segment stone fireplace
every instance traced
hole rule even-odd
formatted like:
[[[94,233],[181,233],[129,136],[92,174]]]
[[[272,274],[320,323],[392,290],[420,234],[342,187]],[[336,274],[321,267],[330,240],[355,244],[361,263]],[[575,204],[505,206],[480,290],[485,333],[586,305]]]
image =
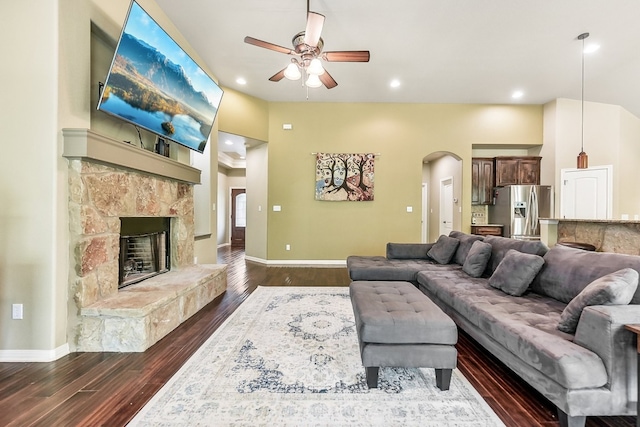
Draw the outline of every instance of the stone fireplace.
[[[194,212],[193,185],[200,182],[199,170],[134,146],[107,138],[84,129],[64,129],[64,155],[69,161],[69,217],[71,261],[69,283],[69,343],[74,351],[143,351],[168,333],[226,289],[226,267],[219,265],[194,265]],[[152,218],[165,218],[169,226],[165,237],[168,241],[167,250],[171,255],[167,265],[161,266],[163,270],[172,270],[119,289],[120,253],[122,218]],[[144,263],[134,257],[133,263]]]

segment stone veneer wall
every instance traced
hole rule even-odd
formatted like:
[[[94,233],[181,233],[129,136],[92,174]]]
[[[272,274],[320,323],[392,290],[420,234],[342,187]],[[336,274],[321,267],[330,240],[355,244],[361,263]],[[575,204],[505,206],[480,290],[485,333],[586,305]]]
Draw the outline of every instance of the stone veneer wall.
[[[557,236],[557,241],[564,241],[588,243],[594,245],[597,251],[619,253],[634,255],[640,255],[640,221],[612,220],[570,220],[560,219],[558,223]]]
[[[120,225],[120,217],[171,217],[171,270],[194,264],[194,220],[193,185],[181,182],[77,159],[69,159],[69,195],[71,264],[69,282],[69,343],[72,351],[77,348],[81,325],[80,316],[81,309],[118,293],[118,268]]]

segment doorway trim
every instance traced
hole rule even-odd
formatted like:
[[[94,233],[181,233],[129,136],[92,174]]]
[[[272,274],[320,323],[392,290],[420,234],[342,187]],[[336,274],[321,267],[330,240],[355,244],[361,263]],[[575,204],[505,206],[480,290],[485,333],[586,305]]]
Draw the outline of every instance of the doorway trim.
[[[232,221],[233,213],[233,190],[244,190],[246,194],[246,186],[234,186],[232,187],[228,187],[228,198],[227,211],[225,217],[227,233],[228,237],[228,244],[232,245],[232,237],[233,219]],[[246,241],[246,234],[245,235],[245,243]],[[246,233],[246,228],[244,232]]]
[[[422,220],[421,229],[421,234],[422,232],[421,241],[423,243],[427,243],[429,239],[429,201],[428,197],[429,189],[429,183],[422,183],[422,215],[421,222]]]
[[[439,211],[439,216],[438,220],[439,224],[439,235],[444,235],[442,234],[449,235],[446,233],[445,220],[445,212],[444,210],[445,206],[450,204],[451,208],[451,228],[453,231],[454,213],[454,176],[448,176],[440,179],[440,193],[439,198],[440,202]],[[447,184],[448,186],[450,182],[451,188],[451,200],[445,200],[445,197],[443,189]]]

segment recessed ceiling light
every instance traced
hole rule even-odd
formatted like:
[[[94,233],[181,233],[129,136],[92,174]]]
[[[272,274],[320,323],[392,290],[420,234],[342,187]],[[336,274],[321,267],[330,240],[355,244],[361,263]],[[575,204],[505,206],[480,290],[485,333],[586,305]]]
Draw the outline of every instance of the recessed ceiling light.
[[[399,80],[395,79],[390,82],[390,87],[395,88],[399,87],[401,84]]]
[[[524,93],[523,91],[518,90],[513,92],[512,97],[514,99],[519,99],[523,97]]]
[[[600,47],[600,45],[596,44],[590,44],[584,47],[584,53],[588,54],[597,51]]]
[[[229,140],[227,140],[226,139],[225,144],[230,146],[233,145],[233,142]]]
[[[247,82],[244,78],[240,77],[236,79],[236,83],[240,84],[241,85],[245,85]]]

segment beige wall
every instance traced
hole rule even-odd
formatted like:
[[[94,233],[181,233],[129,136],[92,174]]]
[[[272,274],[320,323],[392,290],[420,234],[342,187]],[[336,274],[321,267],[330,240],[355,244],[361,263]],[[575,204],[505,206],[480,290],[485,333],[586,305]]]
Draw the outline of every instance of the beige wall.
[[[269,204],[268,199],[268,180],[269,144],[262,144],[247,150],[246,163],[247,212],[247,222],[245,248],[245,252],[247,259],[251,259],[259,261],[263,261],[267,259],[267,249],[268,235],[267,237]]]
[[[557,164],[557,158],[556,149],[558,136],[556,131],[557,125],[557,100],[555,100],[544,105],[544,122],[543,135],[544,143],[540,150],[539,154],[542,158],[541,163],[541,184],[554,186],[555,201],[554,205],[556,210],[555,216],[557,216],[559,209],[559,181],[556,181],[556,176]],[[577,156],[579,150],[574,154]]]
[[[470,171],[465,171],[470,163],[473,144],[512,145],[539,145],[542,141],[542,106],[386,104],[270,103],[269,108],[269,150],[268,189],[269,200],[268,223],[268,260],[343,260],[350,254],[382,254],[387,241],[420,242],[420,221],[422,162],[425,156],[438,151],[451,152],[462,159],[462,211],[461,218],[462,228],[468,230],[470,222]],[[372,152],[381,154],[376,163],[375,200],[371,202],[320,202],[314,200],[315,160],[311,152]],[[282,123],[292,123],[293,131],[282,131]],[[281,212],[273,212],[272,205],[282,205]],[[406,213],[406,206],[414,206],[413,213]],[[285,251],[285,244],[291,244],[291,251]]]
[[[636,183],[640,177],[636,161],[640,154],[640,120],[619,106],[585,101],[584,114],[584,149],[589,157],[589,166],[613,165],[613,218],[620,219],[621,214],[628,214],[632,219],[634,214],[640,214],[640,192]],[[556,215],[559,215],[561,186],[560,175],[562,168],[576,168],[576,159],[581,147],[581,104],[579,100],[559,99],[544,105],[545,129],[544,134],[545,142],[541,152],[543,159],[543,178],[548,179],[552,177],[556,191]]]
[[[260,99],[242,93],[229,88],[224,87],[224,93],[218,118],[219,126],[220,131],[264,141],[268,141],[268,103]]]
[[[618,192],[614,191],[614,198],[618,195],[618,210],[620,215],[627,213],[632,220],[635,215],[640,215],[640,169],[639,165],[640,155],[640,119],[627,111],[621,108],[620,115],[620,142],[618,159],[619,159],[620,178],[618,188]]]
[[[1,30],[5,39],[16,41],[3,47],[6,57],[20,58],[20,66],[2,67],[1,92],[5,101],[0,108],[3,132],[7,142],[0,160],[0,177],[4,183],[0,191],[0,222],[2,230],[0,236],[0,357],[17,360],[51,360],[66,352],[66,335],[69,265],[67,171],[67,162],[62,156],[62,129],[100,127],[92,118],[97,81],[92,77],[92,52],[91,21],[115,41],[119,33],[131,0],[36,0],[28,2],[3,2],[0,11],[8,17]],[[196,61],[201,61],[153,0],[141,0],[140,4],[153,16]],[[24,320],[11,320],[11,306],[15,303],[24,303]],[[115,133],[107,135],[119,139],[130,139],[128,134],[118,128],[109,128]],[[215,128],[212,137],[212,158],[217,159],[217,132]],[[177,150],[178,160],[188,163],[188,151]],[[214,235],[211,243],[199,247],[207,252],[210,245],[215,253],[216,241]],[[217,174],[212,174],[212,194],[215,201]],[[104,45],[93,54],[108,50]]]
[[[51,350],[66,343],[64,332],[56,327],[56,322],[65,317],[65,287],[58,282],[67,274],[58,270],[59,262],[66,266],[67,246],[59,245],[60,231],[58,217],[62,212],[59,208],[57,195],[58,175],[58,106],[57,99],[60,81],[58,74],[60,46],[58,42],[59,6],[57,1],[37,0],[33,2],[3,2],[0,10],[5,17],[9,16],[2,25],[3,51],[4,58],[21,58],[19,62],[11,61],[2,67],[0,85],[3,101],[0,107],[0,121],[3,131],[3,151],[0,162],[0,263],[0,349],[28,349]],[[24,320],[11,320],[11,307],[13,303],[24,303]]]

